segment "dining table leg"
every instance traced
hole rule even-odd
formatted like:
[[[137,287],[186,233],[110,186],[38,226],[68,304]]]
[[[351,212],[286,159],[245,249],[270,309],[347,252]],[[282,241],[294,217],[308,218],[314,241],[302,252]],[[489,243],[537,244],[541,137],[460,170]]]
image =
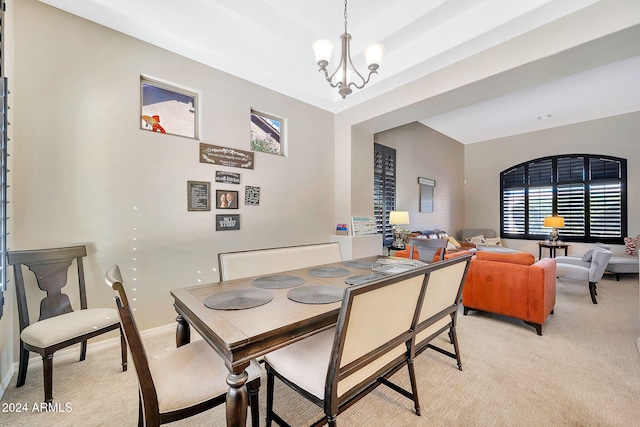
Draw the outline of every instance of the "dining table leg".
[[[226,415],[227,427],[246,427],[248,403],[248,393],[245,384],[249,376],[245,370],[249,363],[236,367],[227,374],[227,384],[230,386],[226,396]]]

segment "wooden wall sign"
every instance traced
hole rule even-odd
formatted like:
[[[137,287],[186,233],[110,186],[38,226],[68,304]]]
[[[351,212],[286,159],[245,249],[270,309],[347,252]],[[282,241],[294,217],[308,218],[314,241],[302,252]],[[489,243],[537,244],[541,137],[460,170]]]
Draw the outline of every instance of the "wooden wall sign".
[[[223,147],[200,143],[200,163],[207,163],[222,166],[235,167],[249,169],[254,169],[254,153],[232,148]]]
[[[215,181],[220,183],[233,184],[240,184],[240,175],[241,174],[232,172],[224,171],[216,171],[215,176]]]
[[[236,214],[229,215],[223,214],[217,214],[216,217],[216,231],[235,230],[240,230],[240,215]]]

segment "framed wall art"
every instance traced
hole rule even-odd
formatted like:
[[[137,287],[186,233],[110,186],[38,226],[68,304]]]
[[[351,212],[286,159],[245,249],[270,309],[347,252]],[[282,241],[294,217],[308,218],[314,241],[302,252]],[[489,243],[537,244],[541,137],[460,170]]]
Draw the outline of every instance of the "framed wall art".
[[[433,212],[434,206],[434,189],[436,184],[435,180],[419,177],[418,182],[420,186],[420,196],[419,211],[428,213]]]
[[[257,206],[259,205],[260,197],[260,187],[252,186],[245,186],[245,205],[253,206]]]
[[[141,122],[141,129],[153,132],[176,135],[196,139],[198,123],[198,98],[196,94],[170,85],[149,79],[142,76],[140,82],[141,100],[140,118]]]
[[[236,230],[240,230],[240,214],[233,214],[229,215],[225,214],[216,214],[216,231]]]
[[[238,191],[222,190],[216,190],[216,209],[238,209]]]
[[[210,182],[191,181],[187,181],[187,192],[188,206],[187,204],[188,211],[211,211],[210,202]]]

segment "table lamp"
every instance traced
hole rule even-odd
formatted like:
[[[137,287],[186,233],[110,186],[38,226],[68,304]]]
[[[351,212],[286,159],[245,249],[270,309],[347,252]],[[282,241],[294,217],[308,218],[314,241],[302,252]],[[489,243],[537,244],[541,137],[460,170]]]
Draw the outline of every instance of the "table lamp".
[[[392,227],[394,239],[393,246],[397,248],[404,248],[405,246],[403,238],[403,232],[398,230],[395,226],[400,225],[409,224],[409,216],[408,211],[390,211],[389,223],[394,227]]]
[[[544,227],[552,227],[551,236],[553,243],[557,241],[559,236],[558,233],[558,228],[565,227],[564,218],[559,216],[554,215],[545,217],[544,223]]]

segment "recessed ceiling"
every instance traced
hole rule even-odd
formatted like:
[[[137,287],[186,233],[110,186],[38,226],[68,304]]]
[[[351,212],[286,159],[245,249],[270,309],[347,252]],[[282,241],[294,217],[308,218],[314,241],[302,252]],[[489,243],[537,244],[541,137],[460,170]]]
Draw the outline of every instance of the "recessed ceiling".
[[[344,30],[343,2],[336,0],[315,1],[283,0],[85,0],[39,0],[47,4],[239,77],[335,113],[354,107],[430,73],[444,69],[453,64],[570,15],[587,11],[598,0],[407,0],[391,2],[387,0],[351,0],[348,5],[348,29],[352,39],[353,61],[360,71],[366,69],[362,52],[365,45],[376,41],[385,45],[385,52],[379,72],[366,87],[343,100],[318,71],[311,45],[316,39],[327,38],[338,44],[338,38]],[[640,110],[640,60],[633,58],[587,71],[536,87],[508,94],[474,105],[421,120],[426,125],[463,143],[469,143]],[[635,23],[640,23],[640,6],[637,0],[609,0],[613,7],[623,6],[636,16]],[[537,120],[538,115],[552,114],[548,120]]]

